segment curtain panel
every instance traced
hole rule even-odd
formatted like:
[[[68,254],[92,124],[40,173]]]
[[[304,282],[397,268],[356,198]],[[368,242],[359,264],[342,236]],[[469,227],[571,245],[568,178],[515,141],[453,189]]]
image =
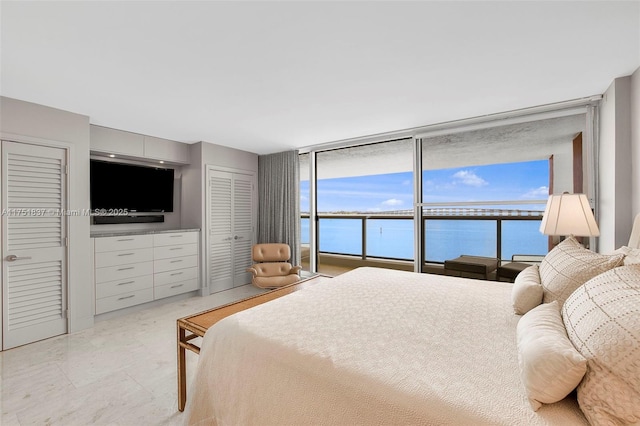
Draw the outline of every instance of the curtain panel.
[[[300,265],[301,257],[299,245],[300,238],[299,173],[298,150],[258,156],[258,195],[259,199],[258,216],[258,243],[285,243],[290,246],[292,254],[291,263],[295,265]]]

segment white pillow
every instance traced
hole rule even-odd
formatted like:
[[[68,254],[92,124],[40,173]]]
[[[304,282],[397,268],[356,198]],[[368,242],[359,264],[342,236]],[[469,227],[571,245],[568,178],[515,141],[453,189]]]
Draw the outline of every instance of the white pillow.
[[[640,424],[640,265],[630,265],[613,269],[590,280],[572,294],[565,303],[562,310],[563,319],[569,338],[577,349],[587,360],[587,372],[577,391],[577,396],[580,407],[591,424]]]
[[[520,315],[524,314],[542,303],[543,295],[543,288],[540,281],[539,270],[538,265],[532,265],[522,271],[516,276],[512,290],[512,301],[515,313]]]
[[[562,400],[580,383],[586,371],[586,360],[574,347],[567,336],[560,312],[558,301],[540,305],[523,315],[517,326],[517,342],[520,373],[531,406],[535,412],[544,404],[549,404]]]
[[[626,247],[628,246],[623,246],[618,249],[614,251],[614,254],[623,254],[627,257],[624,258],[623,264],[626,265],[636,264],[640,264],[640,249],[636,248]]]
[[[544,293],[543,302],[547,303],[557,300],[560,307],[573,291],[590,279],[599,274],[622,264],[624,258],[624,254],[606,255],[596,253],[585,248],[571,236],[560,243],[545,256],[540,265],[539,271]]]

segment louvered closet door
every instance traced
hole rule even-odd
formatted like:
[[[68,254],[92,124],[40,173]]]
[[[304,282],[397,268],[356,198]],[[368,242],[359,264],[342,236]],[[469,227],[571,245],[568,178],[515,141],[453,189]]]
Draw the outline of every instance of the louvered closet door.
[[[208,169],[208,218],[209,236],[208,251],[209,265],[208,269],[210,292],[217,292],[237,286],[246,284],[251,281],[251,275],[245,270],[252,265],[251,254],[251,248],[254,242],[253,205],[254,177],[250,175]]]
[[[210,292],[217,292],[233,287],[233,259],[232,255],[233,239],[233,222],[232,217],[233,197],[233,177],[232,173],[208,170],[208,197],[209,253],[209,280]]]
[[[247,284],[251,281],[251,274],[246,271],[252,264],[251,254],[253,223],[252,218],[253,210],[252,206],[253,194],[253,180],[252,176],[239,174],[235,174],[233,182],[233,206],[234,246],[233,250],[234,278],[233,285],[236,286]]]
[[[66,150],[56,148],[2,141],[2,290],[3,350],[67,332],[66,307],[66,244],[67,230],[65,217],[59,213],[66,208]]]

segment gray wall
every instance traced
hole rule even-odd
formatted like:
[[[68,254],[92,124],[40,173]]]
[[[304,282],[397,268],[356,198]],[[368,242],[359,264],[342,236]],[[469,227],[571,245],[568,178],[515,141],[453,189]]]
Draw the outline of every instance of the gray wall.
[[[632,81],[631,76],[616,78],[603,95],[600,118],[599,182],[599,224],[601,235],[599,242],[599,251],[605,253],[610,252],[623,245],[627,245],[632,225],[632,165],[633,167],[631,136],[632,119],[631,110],[631,93]],[[635,117],[633,121],[639,120]]]
[[[43,143],[61,143],[70,145],[69,178],[70,185],[69,206],[71,210],[89,209],[89,117],[36,104],[4,97],[0,97],[0,130],[3,140],[12,140],[20,142]],[[94,291],[92,283],[91,250],[89,234],[90,224],[90,216],[74,216],[69,218],[69,270],[68,274],[69,304],[69,332],[93,326],[94,306]]]
[[[633,203],[632,212],[633,216],[640,214],[640,67],[633,74],[631,78],[631,147],[632,169],[631,177],[632,185],[632,199]]]
[[[190,145],[190,165],[182,167],[182,227],[187,228],[201,228],[200,272],[203,288],[201,294],[209,295],[208,280],[206,273],[208,260],[206,258],[207,233],[206,228],[206,174],[207,166],[219,167],[232,170],[254,171],[257,176],[258,164],[258,155],[256,154],[206,142],[200,142]],[[257,205],[257,191],[255,191],[254,205]],[[254,222],[257,217],[257,208],[255,210]]]

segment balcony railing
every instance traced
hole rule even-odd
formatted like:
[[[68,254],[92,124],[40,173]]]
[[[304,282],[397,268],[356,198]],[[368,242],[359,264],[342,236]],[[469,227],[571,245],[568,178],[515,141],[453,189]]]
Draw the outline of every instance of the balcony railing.
[[[538,232],[543,210],[539,201],[536,209],[521,209],[504,207],[515,202],[503,202],[490,207],[485,202],[482,208],[465,203],[464,205],[423,205],[424,234],[422,239],[424,258],[423,263],[440,263],[463,254],[493,257],[509,260],[513,254],[528,254],[543,255],[547,253],[547,237]],[[381,214],[337,213],[318,215],[318,230],[319,252],[323,254],[347,255],[363,259],[387,259],[413,261],[414,233],[413,215],[411,211],[398,211]],[[302,244],[308,244],[308,214],[302,214],[303,234]]]

